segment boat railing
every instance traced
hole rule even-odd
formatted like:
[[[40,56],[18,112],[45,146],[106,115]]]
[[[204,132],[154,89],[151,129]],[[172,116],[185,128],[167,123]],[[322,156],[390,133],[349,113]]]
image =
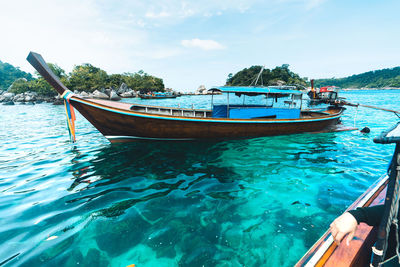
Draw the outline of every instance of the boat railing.
[[[211,117],[212,113],[211,110],[199,109],[178,108],[166,107],[151,106],[137,105],[131,105],[130,110],[137,112],[149,113],[152,114],[165,115],[176,116],[187,117],[206,118]]]
[[[231,106],[223,105],[213,105],[212,117],[217,118],[245,119],[269,118],[284,119],[295,119],[300,117],[300,109],[284,107],[280,107],[276,108],[263,105],[229,105]]]

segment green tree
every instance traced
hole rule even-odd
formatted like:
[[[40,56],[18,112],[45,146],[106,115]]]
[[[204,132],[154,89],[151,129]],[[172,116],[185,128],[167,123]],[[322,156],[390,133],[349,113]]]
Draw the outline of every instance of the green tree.
[[[9,91],[16,94],[25,93],[23,92],[31,91],[32,87],[32,83],[28,81],[24,78],[20,78],[13,82]]]
[[[95,67],[88,63],[86,63],[81,65],[75,66],[73,70],[70,74],[70,77],[68,81],[68,86],[72,91],[76,90],[81,91],[91,92],[105,88],[109,85],[109,81],[107,73],[99,68]]]
[[[108,76],[107,85],[108,88],[115,88],[115,89],[120,87],[123,82],[124,84],[124,76],[120,74],[112,74]]]
[[[161,91],[159,92],[165,91],[165,87],[162,79],[156,77],[148,74],[141,70],[139,72],[135,73],[125,73],[123,74],[124,80],[128,87],[134,90],[144,93],[152,91]]]
[[[306,86],[306,79],[302,78],[297,74],[293,73],[289,68],[289,64],[284,64],[280,67],[276,67],[272,70],[265,68],[264,69],[256,85],[264,84],[262,85],[275,85],[278,81],[282,82],[287,85],[297,85]],[[226,85],[237,86],[245,86],[254,85],[256,78],[259,74],[263,66],[251,66],[250,68],[246,68],[240,71],[234,75],[230,75],[227,80]]]
[[[25,78],[28,81],[33,80],[33,78],[31,74],[20,70],[18,67],[15,67],[8,63],[4,63],[0,60],[0,90],[7,90],[14,82],[15,81],[21,78]]]

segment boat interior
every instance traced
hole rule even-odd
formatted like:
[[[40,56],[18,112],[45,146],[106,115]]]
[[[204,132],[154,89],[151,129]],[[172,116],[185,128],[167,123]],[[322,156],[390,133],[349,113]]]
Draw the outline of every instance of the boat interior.
[[[312,118],[330,115],[338,110],[334,110],[326,109],[322,111],[304,110],[300,110],[300,108],[275,108],[263,105],[214,105],[212,110],[208,109],[201,109],[173,107],[167,107],[137,104],[127,103],[107,100],[93,99],[87,98],[83,100],[106,106],[120,109],[130,111],[149,114],[185,117],[204,118],[220,118],[243,119],[287,119]]]

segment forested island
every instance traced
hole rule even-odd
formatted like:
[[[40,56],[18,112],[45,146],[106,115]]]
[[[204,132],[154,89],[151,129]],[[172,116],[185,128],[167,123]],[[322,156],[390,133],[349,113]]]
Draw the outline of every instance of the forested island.
[[[385,69],[372,71],[343,78],[315,79],[314,82],[315,87],[328,86],[337,86],[341,88],[350,88],[354,89],[369,88],[374,88],[378,89],[387,88],[400,88],[400,67],[399,67]],[[295,85],[299,87],[306,86],[310,86],[310,81],[305,77],[303,78],[289,70],[289,64],[285,64],[280,67],[277,67],[271,70],[267,69],[264,69],[258,83],[259,85],[261,79],[264,85]],[[255,80],[262,67],[260,66],[251,66],[253,67],[243,69],[234,75],[229,73],[226,85],[237,86],[248,86]]]
[[[315,80],[315,87],[328,86],[337,86],[343,88],[352,88],[356,89],[365,88],[400,88],[400,67],[396,67],[394,68],[390,68],[379,70],[371,71],[343,78],[319,79]]]
[[[264,68],[257,82],[257,85],[296,85],[300,87],[304,87],[307,86],[307,78],[302,78],[297,74],[289,70],[289,65],[284,63],[281,67],[276,67],[272,70]],[[255,85],[256,79],[262,68],[262,66],[251,66],[250,68],[246,68],[240,71],[235,74],[230,73],[226,82],[226,86],[244,86]]]

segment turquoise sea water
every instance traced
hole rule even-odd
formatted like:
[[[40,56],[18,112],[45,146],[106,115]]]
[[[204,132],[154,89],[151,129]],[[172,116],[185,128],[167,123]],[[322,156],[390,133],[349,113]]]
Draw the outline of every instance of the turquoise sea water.
[[[319,134],[306,134],[215,142],[139,142],[128,144],[111,144],[78,113],[77,118],[77,143],[73,146],[69,141],[63,106],[54,106],[50,104],[0,106],[0,266],[126,266],[132,264],[139,266],[292,266],[325,231],[333,220],[380,176],[384,173],[394,146],[373,144],[372,139],[383,130],[391,126],[398,120],[395,115],[378,110],[348,108],[343,117],[344,125],[353,126],[356,112],[356,127],[371,127],[371,134],[363,134],[357,131]],[[399,109],[400,90],[386,91],[350,91],[341,93],[349,101],[395,109]],[[209,107],[209,96],[185,96],[177,99],[159,100],[128,99],[124,101],[186,107]]]

